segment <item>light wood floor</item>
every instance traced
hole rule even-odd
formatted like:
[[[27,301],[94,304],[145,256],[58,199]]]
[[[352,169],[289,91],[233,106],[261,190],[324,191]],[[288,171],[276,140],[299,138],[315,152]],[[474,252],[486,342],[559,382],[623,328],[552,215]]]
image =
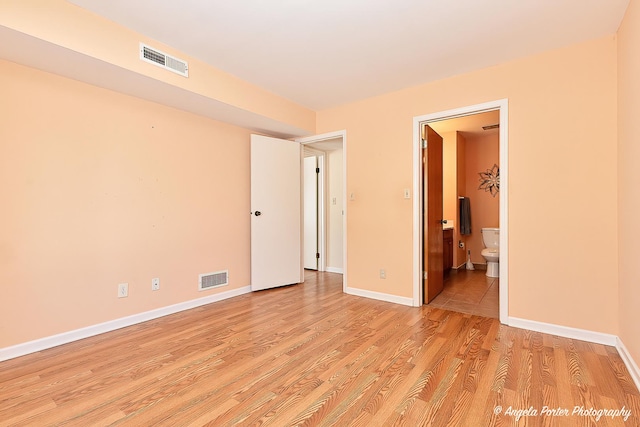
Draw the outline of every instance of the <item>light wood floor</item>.
[[[429,307],[412,308],[343,294],[340,274],[308,273],[306,284],[248,294],[23,357],[0,363],[0,425],[38,426],[66,425],[189,426],[211,425],[408,426],[639,426],[640,396],[615,348],[501,326],[497,320]],[[626,423],[620,417],[595,420],[595,416],[528,416],[518,420],[504,413],[508,408],[541,410],[546,405],[550,408],[630,409],[633,413]]]
[[[456,272],[452,271],[445,277],[443,290],[429,305],[433,307],[464,313],[482,316],[486,317],[499,318],[499,278],[490,278],[486,276],[486,270],[471,270],[461,269]]]

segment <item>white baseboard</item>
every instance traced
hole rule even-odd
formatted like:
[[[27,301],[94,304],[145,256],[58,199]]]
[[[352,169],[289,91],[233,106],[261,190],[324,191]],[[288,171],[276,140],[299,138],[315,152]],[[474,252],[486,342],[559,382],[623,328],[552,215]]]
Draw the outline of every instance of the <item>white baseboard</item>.
[[[616,346],[617,340],[617,336],[610,334],[602,333],[586,330],[540,322],[517,318],[509,317],[508,320],[508,325],[514,327],[536,331],[568,338],[601,344],[605,345]]]
[[[326,272],[336,273],[343,274],[343,268],[330,267],[326,267]]]
[[[347,287],[344,292],[348,294],[368,298],[388,302],[409,306],[413,306],[413,299],[411,298],[404,297],[371,291],[364,290],[360,289]]]
[[[617,339],[616,347],[628,370],[638,390],[640,390],[640,369],[623,343],[619,337]]]
[[[242,288],[227,291],[204,297],[121,318],[59,334],[5,348],[0,348],[0,361],[11,359],[82,339],[161,317],[237,296],[251,292],[250,285]]]

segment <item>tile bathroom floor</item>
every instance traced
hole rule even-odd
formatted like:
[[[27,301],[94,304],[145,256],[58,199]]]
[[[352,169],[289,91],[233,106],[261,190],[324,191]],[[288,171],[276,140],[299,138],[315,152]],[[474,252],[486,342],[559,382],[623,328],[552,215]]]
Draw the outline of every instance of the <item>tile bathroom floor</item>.
[[[486,277],[486,270],[458,270],[458,272],[452,271],[444,278],[444,289],[428,306],[469,314],[493,318],[499,318],[499,279]]]

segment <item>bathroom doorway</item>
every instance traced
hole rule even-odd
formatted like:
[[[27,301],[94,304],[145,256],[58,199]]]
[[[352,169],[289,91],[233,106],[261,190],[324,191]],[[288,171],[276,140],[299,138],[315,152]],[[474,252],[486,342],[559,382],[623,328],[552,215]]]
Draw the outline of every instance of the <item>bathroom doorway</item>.
[[[500,319],[505,324],[508,316],[508,263],[507,240],[508,226],[506,214],[507,199],[506,195],[507,147],[507,100],[489,103],[414,118],[414,133],[419,136],[420,141],[416,143],[416,150],[422,146],[423,129],[427,124],[444,138],[443,151],[443,223],[442,237],[444,244],[443,274],[444,284],[443,291],[433,299],[430,305],[437,307]],[[487,260],[481,254],[484,247],[481,228],[500,228],[499,265],[490,264],[490,277],[486,275]],[[429,234],[418,224],[419,233],[414,236],[414,266],[419,265],[416,278],[425,278],[425,247],[430,244],[422,237]],[[414,220],[422,217],[424,210],[424,197],[417,197],[414,203]],[[471,213],[470,218],[461,218],[469,224],[461,224],[460,209],[462,198],[466,198]],[[430,172],[427,166],[422,171],[422,155],[414,165],[414,177],[424,172],[428,178]],[[415,294],[422,303],[425,290],[414,281],[414,305],[417,305]],[[415,195],[423,196],[423,182],[414,182]]]

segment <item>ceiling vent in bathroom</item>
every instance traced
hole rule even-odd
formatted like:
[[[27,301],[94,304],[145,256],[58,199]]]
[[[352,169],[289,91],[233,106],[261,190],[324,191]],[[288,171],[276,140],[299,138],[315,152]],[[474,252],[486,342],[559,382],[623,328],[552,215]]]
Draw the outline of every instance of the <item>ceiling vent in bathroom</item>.
[[[140,59],[146,62],[156,65],[188,78],[188,64],[187,62],[171,56],[154,48],[152,48],[140,42]]]
[[[500,125],[498,124],[492,124],[494,125],[490,125],[482,126],[483,130],[487,131],[488,130],[499,128]]]

